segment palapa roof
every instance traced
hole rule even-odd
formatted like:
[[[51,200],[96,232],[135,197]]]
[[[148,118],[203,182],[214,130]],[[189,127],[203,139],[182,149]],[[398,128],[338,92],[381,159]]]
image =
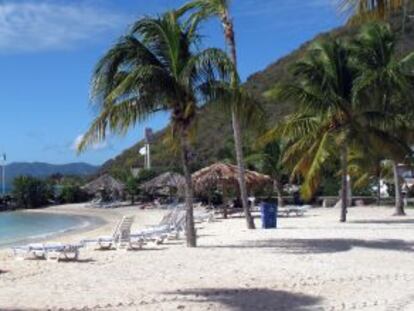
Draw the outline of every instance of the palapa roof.
[[[148,191],[154,191],[166,188],[172,188],[180,190],[180,189],[184,187],[185,181],[184,177],[181,175],[177,173],[171,172],[166,172],[142,184],[141,187],[142,188]]]
[[[114,178],[108,174],[105,174],[90,182],[83,186],[82,189],[83,189],[89,193],[96,193],[101,190],[105,189],[113,192],[117,191],[118,192],[123,192],[125,188],[125,185],[121,182]]]
[[[217,187],[238,187],[238,167],[234,165],[221,163],[216,163],[212,165],[202,169],[192,174],[193,185],[196,192],[200,193],[212,188]],[[250,170],[245,170],[245,176],[246,184],[248,188],[252,188],[263,185],[270,182],[272,180],[269,176]]]

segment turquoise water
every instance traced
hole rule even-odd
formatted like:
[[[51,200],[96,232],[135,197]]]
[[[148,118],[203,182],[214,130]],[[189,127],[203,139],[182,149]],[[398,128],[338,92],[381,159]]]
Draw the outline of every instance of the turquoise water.
[[[62,233],[79,228],[86,227],[89,223],[85,218],[77,216],[72,216],[55,214],[20,212],[16,212],[4,212],[0,213],[0,248],[5,246],[22,244],[32,240],[44,238],[58,233]]]

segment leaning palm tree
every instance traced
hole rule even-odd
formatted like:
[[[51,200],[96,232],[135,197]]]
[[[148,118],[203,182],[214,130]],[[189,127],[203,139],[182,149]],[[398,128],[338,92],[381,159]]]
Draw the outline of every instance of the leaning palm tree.
[[[218,17],[220,20],[222,25],[227,46],[229,50],[229,54],[237,71],[237,54],[233,21],[229,11],[230,0],[193,0],[186,4],[181,8],[179,10],[181,15],[192,11],[191,19],[196,23],[214,17]],[[249,209],[245,179],[245,168],[243,151],[242,134],[240,122],[240,115],[242,112],[241,103],[236,100],[231,102],[232,110],[231,112],[236,154],[237,163],[239,171],[239,183],[241,199],[247,223],[247,227],[250,229],[255,229],[254,221]],[[240,89],[240,82],[235,75],[231,82],[231,88],[237,93]]]
[[[355,100],[354,84],[358,73],[351,61],[351,57],[348,46],[341,41],[328,38],[324,41],[318,41],[310,46],[304,58],[293,65],[293,73],[296,83],[280,85],[268,94],[280,100],[295,101],[300,106],[298,112],[291,115],[267,134],[265,139],[273,139],[278,136],[289,140],[284,162],[292,167],[292,175],[299,175],[304,177],[302,192],[305,198],[313,195],[319,185],[322,168],[326,162],[339,154],[341,161],[341,210],[340,221],[345,222],[347,218],[348,196],[347,190],[348,178],[348,157],[350,149],[359,148],[374,148],[386,150],[405,150],[406,146],[398,143],[392,135],[379,126],[385,123],[389,124],[397,122],[395,115],[385,115],[376,109],[375,105],[370,102],[365,103]]]
[[[85,135],[79,147],[80,152],[88,146],[105,139],[108,131],[118,134],[123,134],[137,123],[160,111],[167,111],[171,113],[171,126],[175,141],[179,142],[182,166],[185,178],[186,227],[187,243],[188,247],[196,247],[196,241],[193,214],[193,189],[189,167],[190,155],[190,134],[197,115],[197,108],[204,103],[210,86],[217,78],[225,78],[227,72],[232,71],[233,65],[225,53],[217,49],[196,50],[199,38],[193,25],[180,23],[175,12],[170,12],[158,18],[145,17],[139,20],[132,26],[130,33],[122,37],[118,41],[103,57],[97,65],[93,75],[92,84],[92,97],[99,110],[99,114]]]
[[[355,97],[364,100],[368,99],[375,102],[376,109],[386,115],[399,115],[401,119],[396,128],[390,128],[394,133],[398,135],[398,139],[410,146],[414,141],[411,134],[414,129],[412,125],[413,115],[413,95],[414,85],[412,80],[413,76],[414,60],[414,52],[399,60],[396,55],[396,48],[397,40],[389,25],[382,23],[371,23],[362,28],[353,45],[352,52],[359,67],[359,76],[355,83]],[[406,153],[395,155],[392,159],[395,184],[395,195],[396,199],[395,208],[395,215],[405,215],[401,194],[401,183],[397,167],[398,161],[402,161],[412,153],[409,149]]]

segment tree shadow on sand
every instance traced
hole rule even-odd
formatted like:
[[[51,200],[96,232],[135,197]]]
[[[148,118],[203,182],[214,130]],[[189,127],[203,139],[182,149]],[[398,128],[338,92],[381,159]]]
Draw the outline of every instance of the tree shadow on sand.
[[[405,224],[414,224],[414,219],[393,219],[371,220],[367,219],[369,220],[352,220],[348,221],[348,223],[353,224],[380,224],[391,225],[396,224],[394,225]]]
[[[267,249],[280,253],[301,254],[312,254],[331,253],[348,251],[356,247],[383,250],[395,251],[414,252],[414,242],[408,242],[404,240],[391,239],[375,240],[349,239],[266,239],[268,240],[256,241],[248,241],[245,243],[237,245],[204,246],[207,248],[217,248],[254,249],[258,248]]]
[[[199,303],[204,305],[213,304],[219,304],[220,308],[224,308],[236,311],[267,310],[278,311],[301,311],[318,310],[315,308],[323,300],[319,297],[284,291],[254,288],[250,289],[238,289],[215,288],[211,289],[197,289],[164,293],[170,295],[178,296],[177,302],[180,302],[180,296],[184,306],[186,302]]]

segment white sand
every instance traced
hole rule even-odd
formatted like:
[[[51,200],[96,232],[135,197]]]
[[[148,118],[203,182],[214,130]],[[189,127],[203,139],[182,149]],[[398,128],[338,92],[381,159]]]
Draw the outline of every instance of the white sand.
[[[186,249],[184,241],[173,241],[155,248],[147,247],[139,251],[104,251],[82,250],[80,263],[70,262],[52,263],[40,260],[15,261],[7,253],[0,251],[0,269],[8,271],[0,275],[0,310],[233,310],[237,311],[272,310],[300,311],[315,310],[367,310],[371,311],[414,310],[414,211],[409,209],[407,217],[391,217],[392,209],[369,208],[352,208],[349,213],[349,224],[338,224],[339,211],[332,209],[314,209],[304,218],[280,218],[278,230],[246,230],[244,220],[235,218],[202,225],[199,229],[199,247],[195,249]],[[100,233],[109,233],[114,221],[118,220],[121,214],[136,214],[136,226],[140,227],[158,222],[162,215],[161,211],[132,208],[99,211],[72,206],[53,208],[60,212],[98,213],[110,223],[92,232],[64,236],[59,240],[76,241],[83,237],[93,237]]]

